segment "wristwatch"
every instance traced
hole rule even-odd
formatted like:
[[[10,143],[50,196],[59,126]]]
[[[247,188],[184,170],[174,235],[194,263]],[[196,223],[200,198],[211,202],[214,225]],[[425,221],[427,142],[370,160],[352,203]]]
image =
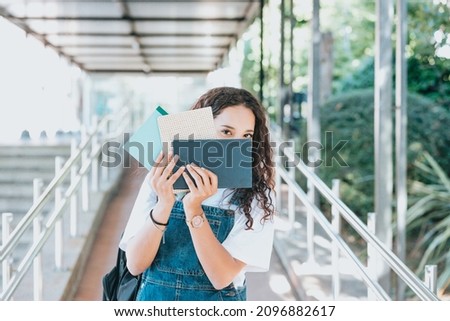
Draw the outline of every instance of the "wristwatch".
[[[201,227],[205,221],[206,219],[204,212],[201,213],[201,214],[193,216],[190,220],[186,220],[186,222],[188,225],[189,226],[196,229]]]

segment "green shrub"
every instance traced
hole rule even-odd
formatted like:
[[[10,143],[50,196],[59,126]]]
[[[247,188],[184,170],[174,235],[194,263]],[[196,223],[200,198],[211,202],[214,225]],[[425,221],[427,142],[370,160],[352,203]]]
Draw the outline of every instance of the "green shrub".
[[[343,200],[363,219],[368,212],[374,211],[374,127],[373,123],[374,115],[374,95],[373,88],[349,92],[345,94],[333,97],[321,107],[321,122],[322,140],[325,136],[325,132],[331,131],[333,135],[333,143],[325,144],[325,149],[329,152],[334,144],[335,146],[340,139],[348,141],[339,153],[348,165],[348,167],[343,167],[334,162],[331,167],[322,165],[319,169],[319,174],[330,187],[332,178],[338,178],[342,180],[342,186],[341,191]],[[445,171],[448,176],[450,172],[450,113],[441,107],[421,96],[414,94],[409,94],[408,102],[408,179],[418,179],[418,170],[413,164],[421,152],[427,150]]]
[[[421,59],[414,57],[409,57],[407,61],[408,77],[408,86],[410,93],[416,93],[425,96],[444,107],[446,110],[450,110],[450,73],[448,68],[449,62],[445,59],[433,57],[433,64],[430,64],[431,57],[426,56]],[[361,64],[357,70],[341,78],[334,84],[337,94],[360,89],[373,88],[375,76],[374,69],[374,59],[371,55],[362,59]],[[393,64],[393,70],[392,81],[395,82],[395,69]]]
[[[441,294],[449,290],[450,286],[450,214],[450,178],[431,156],[425,151],[422,156],[416,161],[415,166],[421,173],[422,179],[412,181],[410,191],[412,195],[409,198],[410,205],[407,212],[407,221],[409,238],[415,241],[413,249],[408,251],[418,264],[414,264],[417,273],[423,275],[425,264],[437,264],[439,273],[438,286]],[[423,183],[424,180],[429,183]]]

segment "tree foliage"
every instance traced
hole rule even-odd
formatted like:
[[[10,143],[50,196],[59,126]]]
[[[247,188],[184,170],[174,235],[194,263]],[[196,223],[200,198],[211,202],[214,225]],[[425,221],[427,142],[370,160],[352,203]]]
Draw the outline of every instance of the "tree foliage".
[[[335,163],[331,166],[320,168],[320,174],[329,186],[332,178],[340,178],[347,187],[348,196],[344,196],[350,206],[362,214],[373,211],[374,151],[373,123],[374,107],[374,94],[373,89],[364,89],[336,96],[323,105],[321,114],[322,138],[326,132],[332,132],[334,145],[340,140],[348,142],[340,152],[348,167],[342,167]],[[408,94],[408,101],[408,177],[413,180],[418,178],[417,169],[412,165],[423,151],[428,151],[442,168],[446,169],[446,175],[450,175],[450,133],[447,129],[450,125],[450,113],[430,100],[416,94]],[[332,144],[325,144],[325,148],[333,148]]]

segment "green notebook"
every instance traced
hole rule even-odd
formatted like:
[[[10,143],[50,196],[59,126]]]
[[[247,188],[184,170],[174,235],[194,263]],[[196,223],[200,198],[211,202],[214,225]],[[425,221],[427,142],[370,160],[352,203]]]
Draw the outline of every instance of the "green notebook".
[[[157,119],[161,116],[168,115],[168,113],[159,105],[152,114],[147,119],[136,131],[124,145],[124,149],[143,166],[149,170],[150,170],[153,165],[155,160],[163,148],[160,135]]]

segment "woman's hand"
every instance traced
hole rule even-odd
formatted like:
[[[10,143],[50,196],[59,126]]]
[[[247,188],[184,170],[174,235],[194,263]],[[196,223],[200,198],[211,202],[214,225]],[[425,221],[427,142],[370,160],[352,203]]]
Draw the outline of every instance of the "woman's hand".
[[[175,201],[175,197],[173,187],[174,182],[180,177],[184,170],[184,166],[182,166],[172,175],[172,171],[178,159],[178,155],[173,156],[169,154],[170,155],[165,156],[162,152],[155,161],[155,164],[150,171],[150,183],[152,188],[158,196],[158,203],[166,206],[170,208],[172,207]]]
[[[189,173],[193,178],[193,181],[185,171],[182,174],[189,188],[190,192],[186,194],[183,199],[183,203],[185,210],[187,218],[193,215],[198,214],[197,212],[201,209],[201,205],[203,201],[213,195],[217,192],[218,184],[218,179],[216,175],[212,172],[204,168],[198,166],[194,164],[190,164],[185,167]]]

